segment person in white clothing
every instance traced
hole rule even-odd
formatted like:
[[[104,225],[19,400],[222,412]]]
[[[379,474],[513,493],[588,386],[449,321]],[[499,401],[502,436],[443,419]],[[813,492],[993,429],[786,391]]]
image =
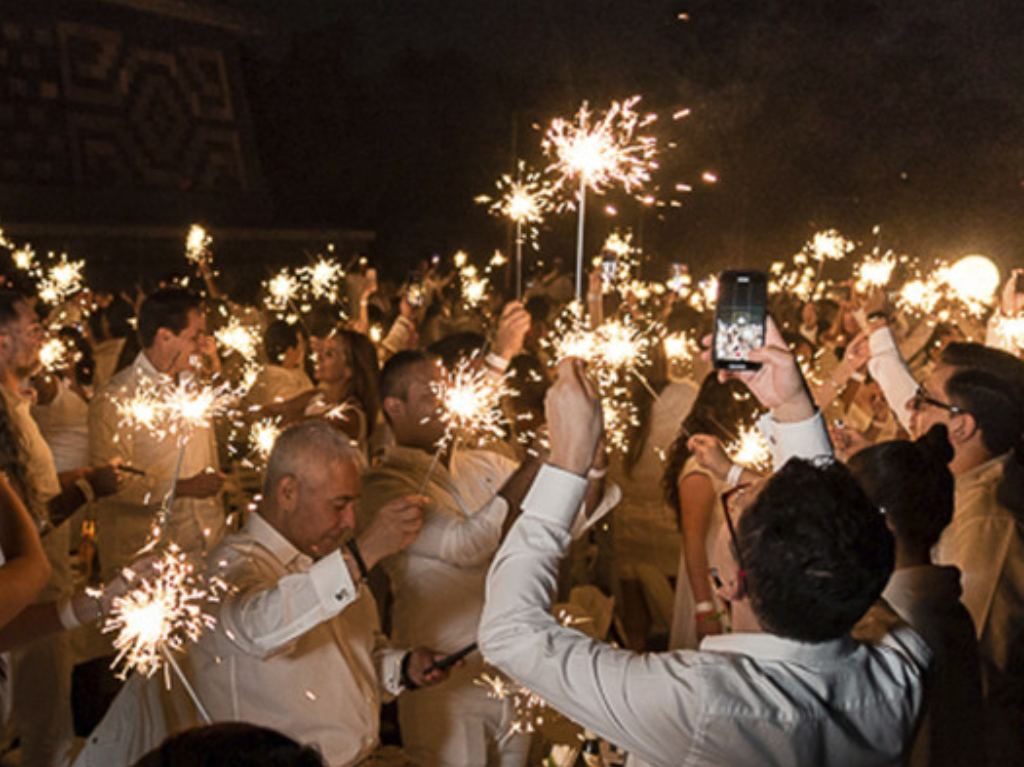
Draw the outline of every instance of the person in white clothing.
[[[382,558],[409,545],[419,533],[425,499],[409,495],[380,509],[373,524],[353,541],[349,537],[354,527],[354,505],[360,495],[360,455],[337,430],[322,421],[310,420],[287,429],[278,439],[268,461],[261,504],[249,517],[242,531],[228,536],[208,558],[207,566],[230,586],[217,611],[217,626],[189,647],[182,665],[213,722],[243,721],[275,729],[301,742],[317,746],[330,767],[357,765],[377,748],[381,699],[408,688],[439,683],[447,674],[430,666],[443,656],[427,649],[399,650],[389,647],[379,631],[376,606],[364,582],[367,570]],[[132,676],[75,764],[96,767],[131,763],[172,735],[199,724],[197,711],[177,684],[168,693],[160,675],[147,679]]]
[[[895,568],[882,598],[923,637],[936,656],[926,694],[926,723],[917,736],[909,763],[915,767],[934,767],[978,765],[985,746],[980,667],[973,623],[961,600],[961,574],[954,565],[933,565],[930,552],[954,514],[954,479],[947,465],[954,455],[944,426],[938,424],[916,442],[896,441],[881,443],[859,452],[848,461],[851,470],[871,499],[880,507],[896,542]]]
[[[384,409],[397,442],[366,475],[363,504],[369,511],[399,496],[420,489],[431,499],[422,534],[407,550],[384,561],[394,595],[392,637],[399,644],[424,644],[453,653],[475,642],[482,607],[486,569],[501,540],[518,513],[519,502],[536,469],[536,462],[518,464],[491,450],[454,448],[433,460],[444,426],[438,419],[436,386],[443,376],[438,361],[425,353],[404,351],[388,360],[380,381]],[[484,767],[491,764],[507,767],[525,764],[530,737],[509,733],[508,711],[503,702],[489,699],[485,689],[473,682],[484,669],[479,654],[471,654],[447,684],[399,698],[399,717],[404,747],[415,762],[432,767]],[[614,493],[588,517],[578,514],[576,531],[580,533],[617,500]],[[594,480],[594,493],[600,491],[600,480]]]
[[[269,324],[264,334],[264,349],[267,360],[246,396],[247,404],[262,408],[276,405],[281,406],[301,395],[312,395],[314,387],[304,368],[306,352],[306,340],[299,326],[282,320],[275,320]],[[307,400],[304,399],[292,407],[298,414]],[[267,412],[274,412],[274,408],[270,407]]]
[[[766,348],[750,352],[763,368],[743,378],[771,413],[762,423],[774,448],[777,475],[746,488],[742,504],[726,510],[726,523],[714,560],[723,584],[720,593],[730,604],[734,634],[706,638],[698,651],[639,654],[600,643],[560,624],[547,613],[558,561],[568,543],[567,528],[586,485],[583,476],[601,431],[601,404],[581,360],[563,360],[547,403],[552,452],[524,501],[524,511],[498,553],[488,577],[487,598],[479,636],[484,657],[575,721],[657,767],[681,765],[900,765],[918,719],[931,652],[917,633],[897,622],[875,643],[856,643],[848,633],[879,596],[893,568],[893,542],[881,516],[845,468],[831,460],[829,441],[794,360],[771,325]]]
[[[921,436],[937,423],[946,426],[955,455],[949,466],[956,479],[956,503],[953,519],[940,538],[933,554],[935,564],[956,566],[962,574],[963,601],[974,622],[979,644],[986,709],[987,752],[990,765],[1015,765],[1024,763],[1024,620],[1024,538],[1020,521],[1024,514],[1024,362],[1007,353],[973,343],[951,343],[943,350],[939,363],[919,385],[904,366],[889,329],[883,324],[872,331],[869,369],[882,388],[889,405],[912,436]]]
[[[138,337],[143,348],[131,365],[115,375],[89,405],[90,456],[94,465],[116,461],[145,473],[127,476],[119,492],[99,504],[97,515],[98,549],[105,579],[130,562],[150,537],[155,514],[169,492],[177,469],[178,475],[174,503],[169,520],[168,536],[187,552],[206,552],[218,543],[225,531],[224,512],[218,495],[225,479],[218,469],[216,440],[212,426],[195,427],[182,443],[177,435],[138,426],[123,427],[117,404],[147,386],[169,385],[177,376],[191,374],[205,331],[206,321],[200,297],[178,288],[164,288],[147,297],[140,308]]]

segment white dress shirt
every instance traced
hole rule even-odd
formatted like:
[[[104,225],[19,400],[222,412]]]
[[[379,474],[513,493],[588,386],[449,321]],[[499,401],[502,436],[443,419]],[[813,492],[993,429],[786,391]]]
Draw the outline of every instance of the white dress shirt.
[[[145,381],[157,384],[169,382],[169,377],[157,370],[141,351],[132,364],[118,373],[90,403],[89,412],[90,457],[93,465],[103,465],[116,460],[144,471],[146,476],[125,473],[118,492],[97,502],[98,539],[105,577],[131,561],[149,537],[155,516],[171,487],[179,449],[178,436],[162,435],[149,430],[122,426],[117,411],[117,400],[133,395]],[[223,535],[225,527],[223,508],[219,496],[204,498],[183,498],[179,496],[175,500],[169,522],[169,536],[186,552],[204,552],[213,548]],[[187,478],[206,470],[218,468],[216,440],[212,426],[193,428],[184,443],[179,479]]]
[[[912,735],[922,701],[924,678],[932,655],[922,639],[906,626],[894,627],[875,644],[857,643],[848,637],[820,643],[803,643],[767,634],[732,634],[705,638],[700,650],[641,654],[612,647],[559,624],[548,612],[560,561],[569,543],[568,527],[586,487],[584,479],[545,464],[524,501],[524,511],[497,554],[488,579],[487,601],[481,623],[480,644],[486,658],[568,717],[658,767],[685,765],[898,765]],[[770,417],[761,423],[771,436],[778,466],[791,457],[811,457],[829,452],[820,414],[800,424],[777,424]]]
[[[287,401],[313,388],[313,384],[306,373],[302,368],[288,368],[274,364],[267,364],[262,368],[253,385],[247,394],[246,401],[255,406],[265,406],[275,403]]]
[[[366,587],[354,585],[339,551],[314,562],[299,551],[257,513],[251,513],[242,532],[228,536],[210,556],[207,563],[226,580],[232,591],[220,603],[217,626],[189,647],[181,663],[214,721],[243,721],[275,729],[302,743],[316,745],[331,767],[355,765],[377,747],[380,699],[401,692],[400,669],[404,652],[390,649],[379,631],[376,605]],[[160,674],[147,681],[132,677],[92,737],[78,765],[129,764],[170,734],[199,723],[176,679],[172,681],[172,696],[162,691],[163,680]]]

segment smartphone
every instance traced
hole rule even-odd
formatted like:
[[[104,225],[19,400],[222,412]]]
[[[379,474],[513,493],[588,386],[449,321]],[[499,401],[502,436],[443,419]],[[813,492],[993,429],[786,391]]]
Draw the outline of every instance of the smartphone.
[[[756,271],[725,271],[720,276],[715,318],[714,336],[712,346],[714,368],[728,370],[758,370],[761,364],[749,361],[748,356],[751,350],[764,346],[767,309],[767,277],[765,273]]]
[[[453,666],[465,657],[476,650],[478,646],[475,642],[447,656],[436,661],[426,669],[427,673],[437,670],[446,670]]]

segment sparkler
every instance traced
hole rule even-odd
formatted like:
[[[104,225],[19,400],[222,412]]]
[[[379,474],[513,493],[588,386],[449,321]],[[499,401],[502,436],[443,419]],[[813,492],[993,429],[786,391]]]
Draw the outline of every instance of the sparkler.
[[[32,271],[36,266],[35,253],[30,244],[26,244],[20,248],[12,250],[11,256],[15,267],[22,271]]]
[[[38,295],[41,301],[48,304],[59,304],[84,287],[84,282],[82,272],[86,263],[82,260],[76,261],[68,261],[66,254],[61,254],[59,261],[48,268],[42,276],[38,286]]]
[[[271,311],[278,312],[284,311],[290,306],[294,306],[294,302],[299,294],[300,284],[298,278],[285,267],[263,284],[268,294],[266,305]]]
[[[209,263],[212,257],[212,253],[210,247],[212,244],[212,239],[201,225],[197,224],[192,224],[186,237],[185,256],[187,260],[199,266],[205,265]]]
[[[280,418],[264,418],[252,424],[249,436],[249,444],[252,452],[263,462],[267,460],[282,430]]]
[[[504,437],[502,399],[512,393],[504,376],[498,377],[477,363],[476,358],[464,358],[458,362],[453,371],[442,376],[440,381],[432,382],[431,387],[438,403],[435,415],[444,426],[444,431],[437,443],[433,459],[420,487],[419,493],[425,488],[442,452],[457,439],[477,443],[493,438],[499,440]]]
[[[866,258],[857,266],[855,288],[863,294],[872,288],[881,288],[888,285],[898,261],[892,253],[876,258]]]
[[[55,336],[46,341],[40,348],[39,357],[42,367],[49,372],[54,373],[61,371],[77,359],[80,355],[72,353],[72,349],[64,339]]]
[[[640,189],[650,180],[652,171],[656,168],[657,142],[653,136],[637,134],[657,119],[654,115],[641,116],[635,109],[640,97],[634,96],[621,102],[615,102],[598,118],[584,101],[572,122],[557,117],[549,127],[542,142],[543,151],[553,160],[547,169],[557,176],[556,186],[562,186],[573,180],[579,182],[576,202],[578,215],[576,273],[576,300],[583,299],[584,233],[587,189],[601,195],[614,185],[621,185],[628,194]]]
[[[552,208],[552,186],[544,180],[539,172],[531,171],[523,160],[518,160],[514,179],[509,173],[504,175],[495,183],[500,195],[495,200],[485,194],[477,198],[477,202],[490,203],[489,210],[491,214],[509,219],[516,226],[516,273],[517,299],[522,297],[522,246],[526,238],[537,250],[538,226],[543,220],[544,214]]]
[[[227,350],[238,354],[247,361],[253,361],[258,357],[261,341],[259,332],[256,328],[242,324],[237,317],[232,317],[227,325],[216,331],[214,335],[218,343]]]
[[[312,266],[303,267],[298,270],[298,277],[308,288],[309,295],[314,299],[322,299],[333,303],[337,302],[342,290],[345,273],[341,264],[336,261],[321,257]]]
[[[937,275],[948,288],[952,297],[962,302],[971,314],[980,315],[992,303],[1000,284],[1000,276],[998,268],[990,259],[982,255],[967,255],[948,268],[940,268]]]
[[[121,667],[117,675],[124,680],[133,670],[149,678],[163,667],[166,685],[170,686],[169,666],[184,686],[200,715],[207,724],[211,723],[211,717],[174,657],[174,653],[182,652],[187,643],[197,641],[204,631],[213,627],[217,620],[203,608],[218,600],[226,585],[217,578],[203,579],[179,549],[171,544],[154,566],[154,574],[127,593],[113,600],[111,611],[101,630],[105,633],[117,632],[112,645],[117,653],[112,668]]]
[[[771,446],[757,427],[740,426],[737,435],[737,439],[726,448],[735,463],[760,471],[770,470],[772,457]]]

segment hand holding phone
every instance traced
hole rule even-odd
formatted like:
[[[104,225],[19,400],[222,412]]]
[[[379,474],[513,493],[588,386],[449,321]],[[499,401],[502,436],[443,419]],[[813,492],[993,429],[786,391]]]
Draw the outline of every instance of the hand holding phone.
[[[720,275],[712,348],[712,357],[715,369],[739,371],[757,370],[761,367],[760,363],[749,360],[749,352],[764,346],[767,310],[767,276],[761,271],[726,271]]]
[[[435,671],[444,671],[449,669],[471,653],[477,650],[478,646],[476,642],[474,642],[449,655],[434,662],[425,670],[425,674]]]

